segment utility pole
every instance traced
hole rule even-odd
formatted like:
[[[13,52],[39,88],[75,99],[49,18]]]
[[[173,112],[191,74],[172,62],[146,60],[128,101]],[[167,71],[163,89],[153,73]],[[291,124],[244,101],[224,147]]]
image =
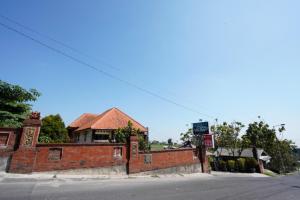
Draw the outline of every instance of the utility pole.
[[[279,154],[280,158],[281,166],[283,170],[284,175],[286,171],[285,169],[285,166],[283,160],[282,152],[279,145],[280,141],[277,136],[276,134],[276,130],[275,127],[281,126],[283,129],[284,131],[284,128],[285,124],[279,124],[281,125],[277,125],[273,126],[274,132],[275,130],[275,134],[277,145],[277,153]]]

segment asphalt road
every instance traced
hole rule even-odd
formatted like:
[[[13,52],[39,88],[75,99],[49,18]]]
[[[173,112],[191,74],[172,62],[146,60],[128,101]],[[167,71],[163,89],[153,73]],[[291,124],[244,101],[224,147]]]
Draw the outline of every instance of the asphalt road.
[[[281,200],[289,199],[290,200],[300,200],[300,175],[290,175],[290,176],[270,178],[272,177],[241,177],[221,176],[199,177],[195,176],[183,177],[153,178],[142,178],[103,180],[54,180],[40,181],[24,179],[9,179],[5,178],[0,181],[0,200],[9,200],[20,199],[24,200],[47,199],[58,199],[87,200],[91,199],[104,200],[123,200],[127,199],[134,200],[138,199],[141,200],[155,199],[164,200],[199,200],[203,199],[208,200],[212,199],[221,200],[251,200],[258,199]]]

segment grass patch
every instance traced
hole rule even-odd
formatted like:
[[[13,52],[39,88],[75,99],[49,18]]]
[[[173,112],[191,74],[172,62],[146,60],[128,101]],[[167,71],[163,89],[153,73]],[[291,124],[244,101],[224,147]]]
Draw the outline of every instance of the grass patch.
[[[151,176],[151,177],[156,178],[161,178],[156,174],[152,175]]]
[[[269,177],[274,177],[279,176],[277,174],[269,170],[265,170],[264,173],[264,175],[271,176]]]
[[[164,146],[168,146],[167,145],[159,144],[151,144],[151,150],[153,151],[157,151],[164,150]]]
[[[151,144],[151,150],[154,151],[159,151],[164,150],[164,146],[168,147],[167,146],[169,145],[165,144]],[[180,146],[178,145],[174,145],[174,147],[178,148]]]

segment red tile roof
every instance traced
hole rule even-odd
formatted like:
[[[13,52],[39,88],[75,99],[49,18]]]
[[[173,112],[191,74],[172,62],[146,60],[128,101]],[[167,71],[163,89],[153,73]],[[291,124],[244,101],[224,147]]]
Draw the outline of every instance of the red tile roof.
[[[83,124],[77,129],[74,131],[79,131],[87,129],[95,129],[114,130],[120,128],[126,127],[128,125],[128,121],[131,121],[134,128],[139,129],[143,132],[147,132],[147,128],[146,128],[129,116],[117,108],[112,108],[95,117]],[[71,125],[75,122],[77,121],[75,120]],[[77,123],[74,124],[77,125]]]
[[[85,113],[83,114],[70,124],[68,127],[73,128],[78,128],[91,121],[97,117],[97,116],[98,115],[89,113]]]

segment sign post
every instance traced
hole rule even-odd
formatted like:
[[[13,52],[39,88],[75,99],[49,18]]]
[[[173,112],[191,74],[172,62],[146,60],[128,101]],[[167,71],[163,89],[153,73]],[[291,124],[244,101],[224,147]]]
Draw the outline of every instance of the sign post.
[[[212,139],[212,135],[209,134],[209,123],[207,122],[199,122],[197,123],[193,123],[193,133],[196,138],[197,142],[198,155],[201,163],[202,173],[204,173],[205,172],[204,167],[205,158],[206,154],[206,147],[211,147],[213,144]]]

